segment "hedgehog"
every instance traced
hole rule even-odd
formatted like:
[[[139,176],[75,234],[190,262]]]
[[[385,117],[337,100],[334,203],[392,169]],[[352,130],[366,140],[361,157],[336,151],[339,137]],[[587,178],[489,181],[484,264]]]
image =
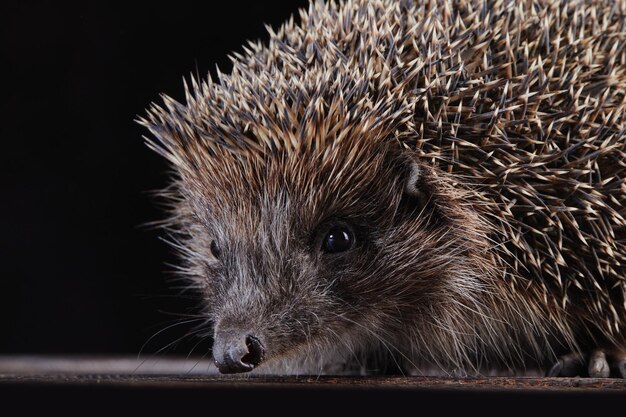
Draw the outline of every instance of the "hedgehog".
[[[550,376],[626,377],[626,1],[347,0],[339,2],[314,1],[276,30],[268,26],[269,42],[251,42],[231,55],[232,72],[184,79],[184,104],[164,95],[162,104],[152,104],[139,122],[149,130],[148,146],[168,160],[173,169],[170,186],[162,193],[169,203],[169,218],[162,224],[180,255],[179,273],[202,294],[203,316],[211,329],[213,360],[221,373],[256,372],[302,374],[443,373],[447,375],[520,374],[536,369]]]

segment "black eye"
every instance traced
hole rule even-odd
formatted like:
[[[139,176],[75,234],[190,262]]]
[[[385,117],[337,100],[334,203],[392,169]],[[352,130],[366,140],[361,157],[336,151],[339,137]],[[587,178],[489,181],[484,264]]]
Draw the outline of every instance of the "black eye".
[[[219,246],[215,240],[214,239],[211,243],[210,248],[212,255],[217,259],[220,257],[221,251]]]
[[[348,227],[342,226],[334,226],[326,234],[322,243],[322,251],[329,253],[335,253],[347,251],[351,248],[354,242],[354,236],[352,232]]]

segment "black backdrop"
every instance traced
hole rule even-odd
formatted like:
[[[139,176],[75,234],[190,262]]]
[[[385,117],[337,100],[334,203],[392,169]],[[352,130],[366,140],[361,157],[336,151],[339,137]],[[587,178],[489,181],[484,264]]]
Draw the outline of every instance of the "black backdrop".
[[[230,71],[227,53],[240,50],[247,39],[266,39],[265,22],[275,27],[304,5],[304,1],[265,2],[171,2],[167,6],[147,5],[142,8],[89,2],[74,6],[56,1],[36,6],[15,0],[0,4],[0,107],[0,185],[0,353],[121,353],[136,354],[149,337],[186,312],[194,312],[195,300],[180,297],[168,275],[166,263],[174,260],[170,250],[158,238],[158,232],[140,228],[142,223],[163,217],[149,192],[166,185],[166,164],[144,145],[140,136],[146,132],[132,121],[162,92],[182,100],[182,77],[197,72],[203,75],[219,66],[222,71]],[[184,335],[191,327],[183,324],[164,331],[144,346],[144,352],[155,352]],[[185,354],[197,341],[185,337],[176,348],[164,351]]]

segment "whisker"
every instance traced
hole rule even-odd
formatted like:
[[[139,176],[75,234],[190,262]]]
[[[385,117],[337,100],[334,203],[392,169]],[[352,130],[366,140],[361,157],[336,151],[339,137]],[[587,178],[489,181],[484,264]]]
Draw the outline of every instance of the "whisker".
[[[148,338],[141,347],[137,356],[138,360],[147,344],[160,334],[166,331],[175,327],[195,322],[202,320],[206,320],[206,316],[202,318],[193,318],[186,320],[181,320],[169,325],[162,329],[158,331]]]

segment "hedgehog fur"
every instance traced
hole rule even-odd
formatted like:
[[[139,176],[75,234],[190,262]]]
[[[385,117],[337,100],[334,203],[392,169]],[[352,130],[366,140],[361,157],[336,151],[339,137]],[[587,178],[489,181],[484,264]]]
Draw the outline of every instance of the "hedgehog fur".
[[[238,277],[229,285],[206,277],[221,275],[210,261],[210,244],[217,235],[228,241],[228,231],[217,232],[216,219],[238,225],[237,236],[259,237],[262,224],[268,240],[290,241],[294,234],[274,225],[316,224],[338,212],[367,217],[383,203],[395,213],[402,211],[402,177],[423,180],[414,193],[423,196],[419,220],[394,223],[392,214],[375,220],[380,232],[377,239],[393,249],[382,266],[367,258],[359,259],[361,270],[386,279],[368,278],[348,285],[348,292],[367,299],[366,305],[357,301],[329,303],[330,284],[320,293],[318,280],[288,284],[277,264],[285,262],[285,250],[254,267],[268,271],[266,286],[279,294],[283,285],[300,285],[301,298],[290,295],[291,304],[307,306],[320,316],[320,304],[334,311],[334,318],[318,318],[300,310],[298,321],[312,327],[316,320],[336,334],[317,330],[297,336],[289,319],[260,314],[276,331],[291,335],[292,341],[268,343],[278,359],[323,352],[328,358],[337,344],[352,352],[381,347],[398,353],[401,362],[433,364],[444,370],[476,371],[496,363],[511,369],[552,362],[562,353],[626,347],[626,1],[420,1],[348,0],[341,3],[316,1],[275,31],[268,27],[270,38],[267,44],[251,42],[232,58],[232,73],[186,83],[184,105],[164,95],[164,105],[152,105],[142,123],[153,133],[147,144],[170,161],[176,172],[169,195],[174,207],[168,227],[176,233],[186,275],[206,292],[210,320],[220,325],[229,307],[245,311],[234,299],[251,299],[253,291],[271,291]]]

